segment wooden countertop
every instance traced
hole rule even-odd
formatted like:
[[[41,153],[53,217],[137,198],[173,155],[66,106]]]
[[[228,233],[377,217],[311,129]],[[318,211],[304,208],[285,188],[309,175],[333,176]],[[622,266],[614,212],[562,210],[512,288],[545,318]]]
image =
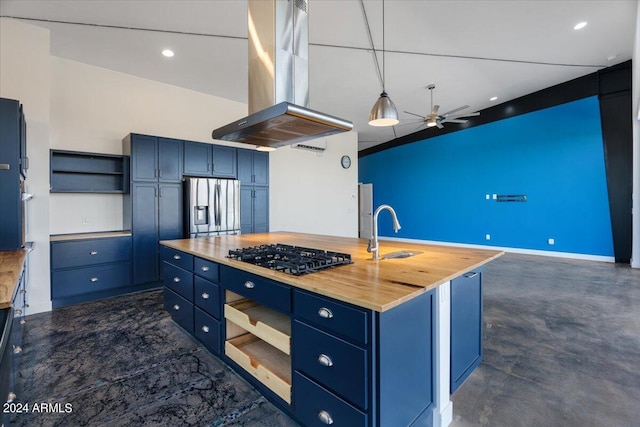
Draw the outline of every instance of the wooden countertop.
[[[279,232],[164,241],[160,241],[163,245],[283,283],[379,312],[386,311],[469,271],[479,267],[504,254],[505,252],[467,248],[420,244],[380,240],[380,256],[400,250],[419,251],[423,253],[411,257],[373,261],[367,250],[367,240],[298,233]],[[227,258],[228,250],[273,243],[280,243],[352,254],[353,263],[301,276],[295,276]]]
[[[12,298],[19,280],[21,271],[22,271],[26,255],[28,250],[15,250],[13,251],[0,251],[0,309],[8,308],[11,307]]]
[[[80,233],[66,234],[50,235],[50,241],[52,242],[73,240],[90,239],[102,238],[123,237],[131,236],[131,231],[114,231],[98,232]]]

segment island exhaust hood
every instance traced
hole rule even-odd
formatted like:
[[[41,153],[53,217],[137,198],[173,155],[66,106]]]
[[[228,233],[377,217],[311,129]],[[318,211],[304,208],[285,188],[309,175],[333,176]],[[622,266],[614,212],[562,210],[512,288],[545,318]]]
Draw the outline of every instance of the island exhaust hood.
[[[249,116],[214,130],[212,134],[213,139],[245,143],[274,149],[287,145],[351,130],[354,125],[349,121],[309,109],[308,102],[308,0],[248,0],[249,64]]]

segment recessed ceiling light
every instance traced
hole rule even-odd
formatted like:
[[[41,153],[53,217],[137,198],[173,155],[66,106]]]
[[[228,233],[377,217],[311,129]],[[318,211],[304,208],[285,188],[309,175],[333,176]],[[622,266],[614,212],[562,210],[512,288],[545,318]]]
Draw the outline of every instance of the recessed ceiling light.
[[[498,99],[498,97],[496,96],[494,96],[489,99],[490,101],[494,101]]]
[[[587,26],[587,22],[583,21],[584,22],[580,22],[574,26],[574,30],[579,30],[585,28]]]
[[[166,57],[172,57],[174,56],[174,52],[173,51],[169,49],[166,49],[162,51],[162,55]]]

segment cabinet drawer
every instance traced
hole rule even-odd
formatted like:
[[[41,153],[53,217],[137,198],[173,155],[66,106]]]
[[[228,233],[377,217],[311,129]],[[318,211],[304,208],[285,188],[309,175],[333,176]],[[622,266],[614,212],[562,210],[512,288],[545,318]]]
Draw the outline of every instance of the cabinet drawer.
[[[96,264],[123,261],[130,261],[131,255],[131,237],[119,237],[117,238],[103,238],[72,241],[54,242],[51,243],[51,269],[57,269],[75,267],[79,267]]]
[[[200,258],[195,257],[194,260],[194,273],[212,282],[219,283],[219,266],[217,263]]]
[[[171,290],[165,287],[164,290],[164,308],[171,316],[174,321],[189,333],[193,334],[194,330],[194,308],[192,304]]]
[[[329,424],[336,427],[363,427],[367,425],[367,415],[317,384],[298,372],[295,371],[293,381],[294,401],[295,413],[305,426],[312,427],[323,427]]]
[[[193,268],[193,261],[194,257],[191,255],[165,246],[161,246],[162,254],[162,259],[166,262],[181,268],[185,270],[191,271]]]
[[[296,320],[293,327],[293,340],[295,347],[293,354],[293,367],[352,403],[365,410],[367,409],[368,394],[367,355],[366,351],[349,343]]]
[[[294,310],[296,315],[316,325],[327,329],[338,334],[362,344],[367,344],[369,331],[368,324],[368,320],[369,312],[328,298],[317,296],[296,290],[294,293]]]
[[[52,272],[52,280],[51,287],[53,299],[67,297],[115,288],[127,286],[131,284],[131,263],[119,263],[56,271]]]
[[[194,293],[193,282],[193,274],[190,272],[174,266],[165,262],[163,266],[163,281],[165,285],[191,302],[193,302]]]
[[[213,317],[220,319],[221,315],[220,289],[218,285],[203,279],[196,276],[194,278],[194,304]]]
[[[221,351],[221,345],[220,341],[221,333],[221,323],[197,307],[194,307],[194,333],[197,339],[203,343],[208,350],[217,355],[219,355]]]
[[[221,266],[221,282],[224,287],[238,294],[246,297],[254,301],[285,312],[291,312],[291,288],[250,273],[224,266]]]

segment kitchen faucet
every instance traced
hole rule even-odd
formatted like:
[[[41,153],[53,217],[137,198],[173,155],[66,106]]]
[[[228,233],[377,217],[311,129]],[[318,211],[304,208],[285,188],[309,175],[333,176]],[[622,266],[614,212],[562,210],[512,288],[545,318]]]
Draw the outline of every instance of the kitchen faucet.
[[[386,204],[381,205],[375,210],[373,218],[373,247],[372,245],[372,241],[370,238],[368,242],[367,252],[373,253],[372,258],[374,260],[378,260],[379,247],[378,240],[378,217],[380,212],[385,209],[391,213],[393,221],[393,228],[396,234],[401,227],[399,223],[395,212],[393,208]]]

